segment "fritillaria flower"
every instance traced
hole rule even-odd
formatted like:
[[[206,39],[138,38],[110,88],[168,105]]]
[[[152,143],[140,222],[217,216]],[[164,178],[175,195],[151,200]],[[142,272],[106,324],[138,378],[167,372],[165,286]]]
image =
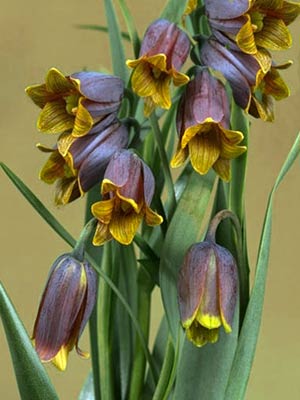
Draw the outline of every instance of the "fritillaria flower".
[[[90,134],[79,138],[73,138],[70,143],[68,134],[62,134],[57,143],[56,147],[52,149],[39,145],[40,150],[46,152],[50,152],[50,156],[40,173],[40,179],[49,184],[57,183],[55,201],[57,205],[64,205],[74,200],[82,195],[102,180],[105,169],[110,159],[115,152],[127,146],[128,140],[128,133],[126,127],[116,122],[104,130],[97,133]]]
[[[153,197],[155,184],[153,174],[147,165],[136,155],[127,150],[124,150],[116,153],[111,159],[105,172],[101,187],[102,201],[97,202],[92,205],[92,213],[98,222],[93,240],[93,245],[101,245],[105,242],[113,238],[119,242],[126,245],[131,243],[140,224],[143,218],[148,225],[153,226],[161,224],[163,219],[149,207]]]
[[[104,129],[116,116],[123,95],[124,85],[120,78],[113,76],[95,72],[83,72],[75,73],[69,76],[64,76],[60,71],[55,68],[51,68],[47,74],[45,83],[28,87],[26,91],[28,95],[33,101],[37,105],[42,109],[37,122],[38,129],[43,132],[56,133],[70,132],[75,137],[79,137],[100,129]]]
[[[52,362],[59,370],[65,370],[67,365],[68,353],[75,347],[79,355],[85,358],[89,357],[88,353],[81,351],[78,346],[78,341],[89,318],[96,300],[97,284],[97,275],[91,267],[86,261],[80,262],[69,254],[64,254],[55,261],[51,269],[46,287],[43,293],[33,331],[33,341],[37,352],[42,362]]]
[[[234,259],[229,251],[210,240],[192,245],[185,256],[179,275],[178,282],[178,298],[181,322],[186,331],[186,335],[189,340],[197,346],[200,347],[208,343],[212,343],[217,342],[220,328],[222,325],[226,333],[232,332],[232,324],[237,300],[238,284],[238,278],[237,267]]]
[[[254,89],[258,84],[262,74],[267,72],[271,62],[270,57],[260,58],[259,62],[254,56],[242,53],[243,52],[232,50],[215,40],[207,40],[201,48],[201,59],[203,64],[213,69],[221,72],[230,84],[235,102],[243,109],[248,110],[251,100],[252,93]],[[265,67],[263,63],[267,64]]]
[[[195,77],[188,85],[179,105],[177,116],[177,129],[179,136],[179,143],[175,154],[171,162],[171,167],[177,167],[183,164],[185,160],[189,157],[193,167],[199,174],[206,174],[212,166],[222,179],[226,181],[230,180],[230,159],[237,157],[246,151],[246,147],[239,145],[243,138],[242,132],[229,130],[229,123],[230,115],[229,104],[225,89],[222,83],[217,79],[211,75],[207,69],[203,69],[198,71]]]
[[[174,24],[164,19],[159,19],[152,23],[148,28],[144,36],[140,52],[139,58],[135,60],[128,60],[127,65],[134,69],[131,80],[133,90],[141,97],[145,97],[145,115],[149,116],[156,106],[169,109],[171,105],[170,84],[172,80],[174,85],[178,86],[186,84],[189,80],[189,77],[179,71],[187,58],[189,52],[190,46],[189,40],[186,34]]]
[[[289,48],[292,43],[292,38],[288,29],[288,25],[296,19],[300,12],[300,4],[293,2],[282,0],[245,0],[221,2],[218,0],[206,0],[205,5],[211,27],[214,33],[223,44],[227,44],[227,37],[233,38],[240,50],[249,54],[254,54],[262,48],[270,50],[281,50]],[[219,36],[217,32],[222,33]]]
[[[253,117],[260,118],[265,121],[274,121],[274,100],[280,100],[285,98],[289,96],[290,92],[288,87],[280,75],[278,69],[285,68],[287,66],[272,66],[269,71],[265,74],[263,78],[258,85],[252,96],[248,111]]]

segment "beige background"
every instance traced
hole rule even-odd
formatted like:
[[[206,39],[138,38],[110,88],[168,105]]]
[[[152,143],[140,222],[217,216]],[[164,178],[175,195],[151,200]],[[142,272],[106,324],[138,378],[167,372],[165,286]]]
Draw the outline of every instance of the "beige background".
[[[37,132],[34,124],[39,111],[24,94],[24,86],[41,81],[49,67],[56,66],[68,74],[86,67],[90,69],[110,68],[107,36],[102,33],[78,30],[73,25],[80,23],[105,24],[102,2],[94,0],[76,1],[11,0],[2,5],[0,20],[0,36],[1,116],[0,120],[1,142],[1,158],[20,176],[72,234],[78,235],[82,224],[84,200],[57,210],[52,203],[52,188],[38,181],[37,175],[45,157],[35,149],[35,142],[46,141],[45,136]],[[299,208],[300,186],[298,161],[280,188],[275,202],[272,247],[263,322],[247,399],[255,400],[288,398],[293,399],[300,398],[300,341],[299,336],[300,320],[299,311],[300,307],[299,286],[300,277],[299,252]],[[1,174],[1,264],[0,277],[8,291],[28,331],[31,332],[38,302],[50,265],[59,254],[69,249],[42,220],[20,195],[3,174]],[[299,129],[300,115],[299,105],[300,93],[299,68],[299,24],[294,24],[292,30],[294,37],[294,49],[285,53],[280,59],[293,58],[295,65],[284,75],[292,90],[291,98],[277,104],[276,122],[271,124],[254,121],[250,138],[247,198],[248,232],[251,263],[254,264],[267,197],[281,165]],[[62,400],[75,399],[89,369],[89,362],[80,359],[72,353],[66,373],[59,373],[51,366],[47,368]],[[0,399],[13,400],[19,398],[4,334],[1,327],[0,334]],[[141,34],[151,20],[157,17],[160,8],[158,0],[152,2],[132,0],[128,2]],[[159,299],[153,307],[153,319],[157,320],[160,310]],[[84,335],[82,348],[88,348],[87,334]]]

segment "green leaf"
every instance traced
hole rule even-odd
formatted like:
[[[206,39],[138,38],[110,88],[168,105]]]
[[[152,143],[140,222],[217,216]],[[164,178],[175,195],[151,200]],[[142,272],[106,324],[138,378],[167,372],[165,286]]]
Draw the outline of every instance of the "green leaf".
[[[133,45],[133,49],[135,57],[136,58],[138,58],[140,49],[140,40],[138,35],[137,32],[134,21],[125,1],[126,0],[118,0],[124,19],[126,23],[132,45]]]
[[[76,25],[77,28],[87,30],[93,30],[107,33],[109,32],[108,27],[99,25],[85,24],[80,24]],[[120,32],[121,35],[123,39],[127,41],[131,41],[131,39],[128,33],[126,32]]]
[[[69,244],[74,247],[76,242],[74,238],[69,234],[40,201],[31,191],[9,168],[2,163],[1,166],[15,185],[16,185],[19,190],[29,202],[39,213],[46,222]],[[155,368],[146,342],[138,322],[129,304],[113,282],[99,267],[98,262],[87,253],[87,259],[105,282],[109,285],[120,301],[129,315],[142,344],[142,348],[144,352],[152,374],[156,376]]]
[[[118,20],[112,0],[104,0],[105,9],[110,42],[111,56],[114,74],[122,78],[126,85],[128,80],[129,72],[125,62],[125,54]]]
[[[0,281],[0,313],[9,346],[14,368],[20,394],[22,400],[50,400],[59,399],[52,384],[32,345],[24,327],[15,310],[3,286]]]
[[[120,386],[120,393],[118,398],[123,399],[127,398],[130,380],[131,371],[132,367],[135,332],[131,320],[128,315],[124,314],[123,306],[119,302],[115,302],[112,312],[113,317],[113,333],[115,337],[115,349],[116,351],[114,355],[115,371],[115,375]],[[135,314],[136,316],[137,302],[137,267],[135,253],[132,245],[128,246],[117,245],[114,261],[118,269],[118,287]]]
[[[178,204],[175,212],[170,224],[162,249],[160,267],[160,283],[163,302],[171,334],[175,344],[177,341],[178,327],[180,322],[177,298],[177,275],[185,254],[189,247],[198,240],[201,226],[206,213],[214,184],[216,174],[212,171],[205,176],[201,176],[195,172],[191,174]]]
[[[57,234],[67,242],[71,247],[75,246],[76,241],[56,219],[47,209],[43,204],[33,193],[22,181],[21,179],[14,174],[12,170],[10,170],[8,166],[1,162],[1,167],[12,182],[18,189],[33,207],[42,217],[54,230]]]
[[[181,22],[181,18],[182,18],[184,11],[186,7],[187,1],[169,0],[166,5],[161,14],[161,18],[163,18],[167,19],[172,22]]]
[[[300,133],[297,138],[277,178],[269,197],[261,238],[258,256],[254,283],[249,303],[241,330],[237,349],[226,392],[225,400],[239,400],[244,398],[245,393],[253,361],[259,332],[261,321],[269,257],[271,237],[272,213],[273,201],[276,190],[286,174],[296,159],[300,152]]]
[[[224,399],[224,395],[226,388],[231,367],[238,341],[239,323],[239,311],[237,306],[233,323],[233,328],[231,334],[226,334],[222,327],[220,331],[218,343],[212,344],[206,344],[203,348],[198,348],[185,339],[177,372],[176,385],[173,400],[190,399],[195,398],[195,393],[203,400],[217,400]]]

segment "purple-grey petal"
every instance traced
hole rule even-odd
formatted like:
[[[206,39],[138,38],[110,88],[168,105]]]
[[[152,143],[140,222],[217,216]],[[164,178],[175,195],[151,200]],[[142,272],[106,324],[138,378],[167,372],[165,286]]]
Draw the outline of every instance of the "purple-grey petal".
[[[242,15],[247,12],[250,6],[250,0],[205,0],[205,6],[207,14],[210,18],[225,19],[229,19],[238,17]]]
[[[124,88],[124,84],[122,80],[115,76],[100,73],[96,72],[88,72],[82,71],[71,75],[70,78],[78,79],[80,82],[80,92],[87,98],[96,102],[105,103],[120,102],[123,95]]]

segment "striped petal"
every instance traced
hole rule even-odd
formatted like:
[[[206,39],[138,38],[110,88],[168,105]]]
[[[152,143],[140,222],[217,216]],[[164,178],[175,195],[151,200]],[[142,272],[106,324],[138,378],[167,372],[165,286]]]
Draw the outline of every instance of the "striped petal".
[[[73,128],[74,121],[74,117],[67,113],[64,100],[57,100],[52,102],[47,103],[41,112],[38,119],[37,124],[38,129],[42,132],[53,133],[55,134],[64,132]]]

